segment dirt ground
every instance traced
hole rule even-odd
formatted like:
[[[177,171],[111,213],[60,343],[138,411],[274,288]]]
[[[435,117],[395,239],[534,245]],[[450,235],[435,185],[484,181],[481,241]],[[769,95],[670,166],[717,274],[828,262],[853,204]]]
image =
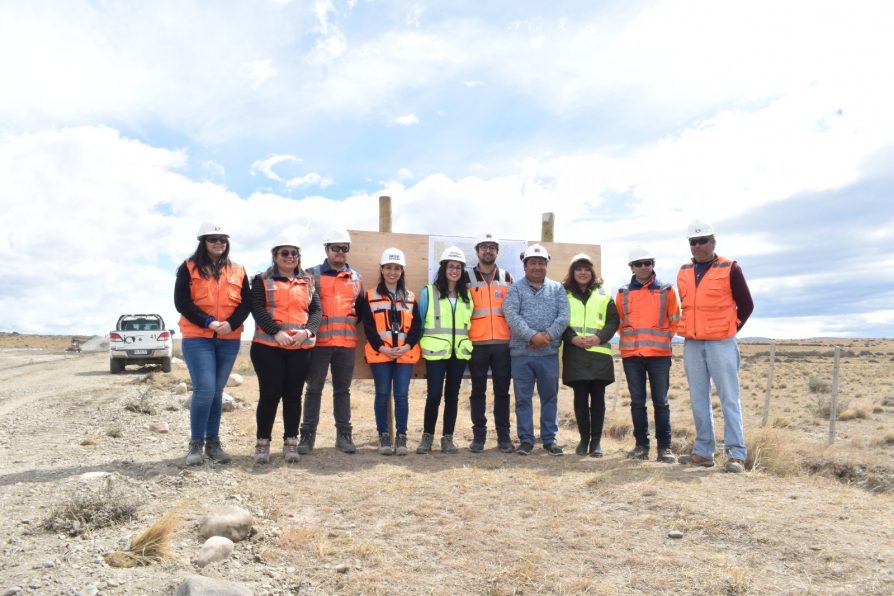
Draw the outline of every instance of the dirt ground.
[[[187,469],[184,464],[189,424],[173,387],[189,377],[181,363],[169,375],[149,366],[110,376],[106,351],[65,352],[72,338],[0,334],[0,538],[0,590],[17,589],[20,594],[171,594],[184,577],[197,573],[241,583],[257,594],[616,594],[894,593],[894,340],[870,340],[778,342],[768,423],[761,429],[767,386],[769,343],[742,342],[742,397],[750,455],[746,474],[625,459],[632,443],[626,385],[609,386],[603,459],[573,456],[577,440],[569,390],[560,394],[560,443],[566,446],[565,457],[551,457],[538,448],[532,457],[499,454],[491,434],[484,454],[469,453],[468,385],[462,390],[457,431],[461,453],[385,457],[375,453],[371,381],[355,380],[352,390],[357,455],[335,452],[329,388],[327,384],[316,451],[287,467],[278,455],[268,467],[251,463],[257,384],[244,348],[236,367],[246,382],[229,390],[241,407],[224,415],[222,435],[234,462]],[[71,532],[43,529],[59,508],[84,491],[84,474],[109,473],[136,503],[135,518],[109,526]],[[239,505],[255,515],[255,534],[237,545],[232,557],[199,570],[190,563],[201,545],[196,526],[201,515],[223,505]],[[181,516],[171,541],[172,559],[130,570],[109,567],[102,555],[126,548],[135,535],[174,509]],[[675,450],[685,452],[691,447],[692,425],[681,358],[675,356],[671,392]],[[842,346],[835,444],[827,446],[834,345]],[[425,381],[412,381],[409,442],[414,449],[421,433]],[[160,422],[169,425],[167,434],[149,430]]]

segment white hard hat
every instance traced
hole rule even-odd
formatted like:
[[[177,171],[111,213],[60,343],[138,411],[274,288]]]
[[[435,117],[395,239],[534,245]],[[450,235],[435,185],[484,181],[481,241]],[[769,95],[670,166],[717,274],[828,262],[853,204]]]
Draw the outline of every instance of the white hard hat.
[[[690,238],[711,236],[714,235],[714,228],[710,223],[699,220],[695,220],[688,225],[687,232],[687,237]]]
[[[630,249],[628,257],[628,265],[634,262],[644,260],[654,260],[654,257],[650,250],[638,245]]]
[[[397,264],[406,267],[406,262],[404,252],[397,248],[392,247],[384,250],[381,256],[380,265],[391,264]]]
[[[585,261],[591,265],[594,264],[591,258],[585,253],[579,253],[570,258],[569,267],[580,261]]]
[[[485,243],[491,243],[495,244],[499,249],[499,242],[497,238],[493,234],[488,232],[481,235],[476,238],[474,247],[477,251],[479,245]]]
[[[547,262],[550,260],[550,256],[545,248],[539,244],[533,244],[528,246],[524,252],[521,256],[521,259],[524,263],[528,258],[535,257],[544,258]]]
[[[343,228],[333,228],[328,231],[324,240],[324,245],[342,243],[351,244],[351,239],[347,230]]]
[[[465,265],[466,263],[466,259],[464,254],[462,250],[455,246],[450,246],[443,251],[438,262],[443,263],[446,261],[457,261]]]
[[[221,235],[229,237],[229,233],[220,226],[207,220],[200,225],[197,235],[197,240],[201,240],[205,235]]]
[[[297,238],[291,235],[281,234],[274,238],[273,243],[271,246],[271,252],[275,252],[277,248],[285,246],[290,246],[294,247],[300,251],[300,244]]]

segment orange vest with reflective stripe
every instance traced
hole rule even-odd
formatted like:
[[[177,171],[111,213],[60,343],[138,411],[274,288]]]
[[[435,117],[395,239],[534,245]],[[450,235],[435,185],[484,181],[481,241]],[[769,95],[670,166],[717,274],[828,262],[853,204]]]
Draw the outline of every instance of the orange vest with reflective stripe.
[[[619,289],[616,299],[620,320],[619,335],[620,339],[619,346],[622,358],[638,356],[643,357],[672,356],[671,342],[680,321],[680,315],[677,297],[671,284],[656,285],[654,276],[645,286],[631,290],[628,284]]]
[[[213,317],[218,321],[225,321],[241,303],[241,294],[245,272],[242,266],[235,264],[223,268],[219,280],[212,277],[206,279],[202,278],[193,260],[187,260],[185,264],[190,276],[190,295],[193,302],[199,309]],[[211,338],[216,336],[211,329],[196,325],[181,315],[179,324],[183,338]],[[218,335],[218,339],[240,339],[244,326],[240,325],[238,328],[223,336]]]
[[[398,347],[404,345],[412,324],[413,308],[415,301],[415,295],[409,290],[407,301],[394,303],[394,307],[399,319],[396,326],[392,330],[391,322],[392,300],[390,295],[381,296],[376,290],[369,290],[366,295],[378,335],[385,345],[391,347]],[[371,364],[392,362],[394,360],[377,351],[367,341],[364,351],[366,361]],[[417,363],[420,358],[420,348],[418,344],[396,360],[397,363]]]
[[[684,264],[678,274],[677,285],[681,300],[682,314],[678,334],[686,338],[704,340],[717,340],[730,338],[736,335],[738,321],[736,304],[733,298],[730,282],[730,272],[734,261],[718,256],[714,262],[710,265],[697,286],[695,282],[695,263]]]
[[[362,277],[354,270],[340,271],[335,275],[321,275],[322,266],[315,266],[306,271],[314,277],[320,297],[322,313],[322,320],[317,334],[316,345],[320,347],[357,347],[356,325],[358,320],[355,309],[355,302],[362,289]]]
[[[490,283],[478,279],[475,269],[470,266],[467,270],[470,279],[469,288],[474,305],[469,332],[469,339],[475,344],[508,344],[510,337],[510,330],[503,313],[503,303],[510,284],[507,272],[497,269]]]
[[[265,308],[277,325],[287,332],[300,330],[305,328],[309,317],[309,307],[313,292],[313,286],[308,277],[296,276],[290,279],[274,278],[269,270],[260,276],[265,286]],[[281,346],[277,343],[275,337],[266,333],[260,326],[256,325],[253,341],[262,344],[285,349],[308,349],[314,347],[315,339],[311,338],[299,345]]]

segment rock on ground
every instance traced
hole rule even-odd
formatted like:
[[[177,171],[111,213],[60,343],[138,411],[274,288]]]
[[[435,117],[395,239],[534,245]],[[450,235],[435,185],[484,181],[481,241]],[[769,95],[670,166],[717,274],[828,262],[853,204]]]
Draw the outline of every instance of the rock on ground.
[[[206,539],[215,536],[222,536],[228,538],[234,542],[238,542],[248,537],[251,533],[253,522],[252,515],[244,509],[236,507],[226,507],[217,511],[211,512],[202,519],[199,530],[201,536]]]
[[[203,568],[210,563],[227,559],[232,553],[234,549],[234,542],[228,538],[221,536],[212,536],[206,540],[194,561],[195,566]]]
[[[208,578],[203,576],[195,575],[189,577],[177,587],[174,596],[253,596],[253,593],[247,588],[239,584],[228,582],[223,580]]]

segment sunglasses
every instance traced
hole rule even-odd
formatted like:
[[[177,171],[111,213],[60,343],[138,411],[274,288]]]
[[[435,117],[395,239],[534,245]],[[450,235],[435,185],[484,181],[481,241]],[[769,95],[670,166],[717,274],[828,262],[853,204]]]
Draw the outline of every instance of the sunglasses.
[[[489,250],[497,251],[499,247],[495,244],[479,244],[478,249],[481,250],[486,250],[491,251]]]
[[[649,267],[653,266],[654,262],[651,260],[642,260],[640,261],[636,261],[631,263],[631,267],[632,266],[636,268],[649,266]]]
[[[327,247],[330,248],[328,249],[335,253],[348,253],[350,250],[350,246],[331,245]]]
[[[205,236],[204,238],[206,242],[213,243],[228,243],[228,236]]]
[[[690,246],[704,245],[711,241],[713,238],[709,236],[709,237],[690,238],[689,242]]]
[[[298,257],[300,253],[296,250],[280,250],[278,253],[279,256],[284,258],[293,257]]]

